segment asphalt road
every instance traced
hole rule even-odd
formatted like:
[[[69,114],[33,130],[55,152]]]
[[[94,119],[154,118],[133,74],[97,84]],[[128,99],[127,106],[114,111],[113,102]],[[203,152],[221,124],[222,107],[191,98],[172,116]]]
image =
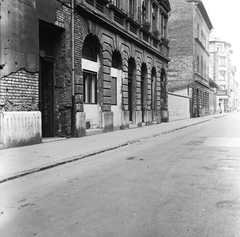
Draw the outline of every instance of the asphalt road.
[[[180,130],[98,155],[0,184],[0,237],[26,237],[30,236],[53,237],[83,237],[87,236],[108,237],[196,237],[240,237],[240,113],[235,113],[227,116],[214,119],[210,121]]]

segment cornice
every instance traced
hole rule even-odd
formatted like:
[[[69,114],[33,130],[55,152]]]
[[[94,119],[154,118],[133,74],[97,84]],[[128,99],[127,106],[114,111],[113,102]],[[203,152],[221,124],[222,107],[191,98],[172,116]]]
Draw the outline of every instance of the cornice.
[[[127,38],[130,42],[132,42],[149,51],[153,54],[156,55],[166,61],[169,62],[169,58],[162,54],[159,50],[155,50],[151,45],[148,45],[144,42],[139,39],[140,38],[135,37],[127,31],[121,28],[118,24],[106,17],[103,13],[99,12],[95,9],[90,8],[88,7],[83,3],[77,3],[76,5],[76,9],[81,15],[82,16],[92,20],[96,22],[110,30],[110,31],[115,32],[122,36],[123,38]],[[137,21],[136,24],[138,24]]]

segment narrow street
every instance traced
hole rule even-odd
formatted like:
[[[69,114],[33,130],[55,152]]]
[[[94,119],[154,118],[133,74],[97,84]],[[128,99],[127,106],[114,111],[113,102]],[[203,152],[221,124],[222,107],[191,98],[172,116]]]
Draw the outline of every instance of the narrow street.
[[[239,237],[240,229],[240,113],[232,113],[232,114],[140,142],[97,155],[0,184],[0,237],[27,237],[31,236],[50,237],[93,237],[209,237]]]

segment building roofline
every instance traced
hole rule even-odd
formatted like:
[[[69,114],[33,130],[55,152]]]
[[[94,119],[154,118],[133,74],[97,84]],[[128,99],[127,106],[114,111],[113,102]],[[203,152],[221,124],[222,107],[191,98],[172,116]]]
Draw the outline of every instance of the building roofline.
[[[213,26],[206,10],[202,1],[200,0],[199,0],[197,4],[197,6],[199,9],[202,15],[205,20],[210,31],[213,29]]]

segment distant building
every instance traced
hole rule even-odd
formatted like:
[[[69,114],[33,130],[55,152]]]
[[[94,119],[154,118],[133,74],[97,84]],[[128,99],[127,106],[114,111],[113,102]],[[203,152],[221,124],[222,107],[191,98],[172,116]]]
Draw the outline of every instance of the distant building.
[[[210,62],[209,75],[213,80],[219,87],[217,91],[217,98],[216,103],[218,112],[228,112],[236,109],[238,102],[238,88],[237,90],[238,85],[235,77],[236,71],[236,67],[233,66],[231,60],[231,54],[233,53],[231,49],[231,44],[226,41],[216,37],[211,34],[209,44]]]
[[[195,117],[202,116],[211,113],[210,108],[210,90],[208,73],[209,67],[209,55],[208,51],[209,43],[209,35],[213,27],[202,1],[198,0],[193,1],[191,0],[170,0],[171,8],[171,14],[169,21],[168,33],[170,41],[170,55],[171,60],[169,64],[168,85],[168,91],[176,94],[180,94],[189,97],[189,117]],[[173,106],[169,104],[169,109]]]

